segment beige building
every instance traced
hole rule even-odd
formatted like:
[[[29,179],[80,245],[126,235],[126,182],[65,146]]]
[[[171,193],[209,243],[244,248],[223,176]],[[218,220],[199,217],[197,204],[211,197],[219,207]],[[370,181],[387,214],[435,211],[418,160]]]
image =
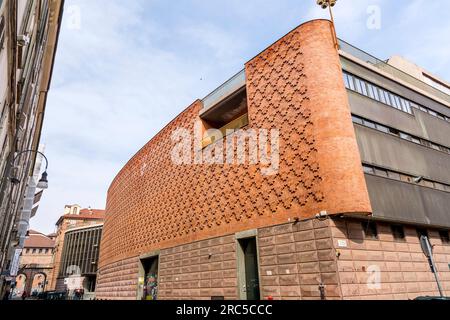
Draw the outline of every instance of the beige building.
[[[41,159],[37,156],[46,104],[53,69],[64,0],[1,0],[0,5],[0,170],[2,179],[0,181],[0,295],[11,280],[11,266],[17,267],[17,257],[24,244],[29,220],[33,213],[26,200],[33,198],[37,183],[35,175],[39,173]]]
[[[14,291],[14,295],[19,296],[25,291],[29,294],[37,294],[46,290],[46,286],[51,280],[53,273],[53,254],[55,241],[53,235],[46,235],[30,229],[27,239],[26,238],[20,259],[20,266],[18,274],[16,278],[16,283]]]

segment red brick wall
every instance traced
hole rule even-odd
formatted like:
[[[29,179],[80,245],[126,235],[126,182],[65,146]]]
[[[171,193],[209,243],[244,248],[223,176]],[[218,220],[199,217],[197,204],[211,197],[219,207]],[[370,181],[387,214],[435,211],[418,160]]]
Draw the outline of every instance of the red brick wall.
[[[96,291],[96,299],[121,300],[135,300],[137,296],[138,284],[138,259],[136,256],[135,258],[131,258],[118,262],[112,264],[99,270]]]
[[[100,255],[100,268],[148,252],[249,229],[253,229],[283,223],[294,217],[309,218],[323,210],[331,214],[340,212],[367,213],[371,211],[352,125],[337,52],[334,48],[329,20],[316,20],[300,26],[252,60],[246,66],[250,129],[280,129],[280,169],[278,174],[273,176],[262,176],[259,165],[176,165],[171,162],[170,154],[174,144],[171,140],[171,132],[180,127],[192,130],[202,104],[197,101],[173,121],[147,144],[120,172],[110,187],[108,194],[105,224]]]
[[[261,229],[258,233],[258,239],[260,262],[260,274],[263,299],[267,299],[270,295],[275,299],[301,299],[305,300],[312,299],[321,299],[319,287],[321,283],[325,285],[325,298],[330,299],[339,299],[341,295],[339,287],[336,258],[328,220],[323,221],[309,220],[295,224],[288,224]]]
[[[226,299],[237,299],[237,276],[236,253],[236,242],[233,234],[224,237],[209,239],[169,249],[163,250],[160,255],[159,290],[158,299],[203,299],[210,300],[212,296],[222,296]]]
[[[331,228],[334,240],[335,248],[340,255],[337,262],[343,297],[345,299],[413,299],[419,296],[424,296],[428,295],[435,296],[439,295],[434,277],[430,270],[427,260],[421,249],[416,229],[408,226],[405,227],[405,241],[394,240],[389,223],[378,223],[379,240],[365,239],[363,228],[360,221],[336,220]],[[429,230],[430,240],[434,248],[434,256],[442,283],[447,295],[450,295],[450,244],[443,244],[436,230]],[[370,289],[367,285],[370,266],[378,266],[381,272],[381,287],[377,289]],[[338,247],[338,240],[347,240],[348,248]]]

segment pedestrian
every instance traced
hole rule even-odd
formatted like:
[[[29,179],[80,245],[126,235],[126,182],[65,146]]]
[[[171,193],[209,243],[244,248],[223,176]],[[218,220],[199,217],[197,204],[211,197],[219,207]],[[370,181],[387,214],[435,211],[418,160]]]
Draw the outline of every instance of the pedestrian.
[[[10,298],[10,296],[11,292],[9,287],[7,288],[6,289],[6,290],[2,300],[4,301],[8,301]]]
[[[23,299],[21,300],[26,300],[26,299],[28,296],[27,292],[25,291],[27,290],[24,290],[21,298]]]

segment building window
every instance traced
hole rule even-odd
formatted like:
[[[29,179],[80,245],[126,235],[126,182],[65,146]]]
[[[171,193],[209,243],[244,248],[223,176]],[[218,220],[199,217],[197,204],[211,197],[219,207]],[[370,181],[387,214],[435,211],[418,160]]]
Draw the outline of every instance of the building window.
[[[450,154],[450,148],[445,147],[447,146],[438,145],[430,141],[425,140],[420,138],[398,130],[394,128],[388,127],[360,117],[352,114],[352,119],[353,123],[365,126],[372,129],[376,129],[378,131],[389,134],[399,137],[404,140],[412,142],[416,144],[419,144],[437,151],[440,151],[445,153]]]
[[[440,238],[442,243],[445,244],[450,244],[450,240],[449,231],[445,230],[440,230],[439,233]]]
[[[369,174],[374,174],[374,168],[370,166],[364,165],[363,164],[363,169],[364,173]]]
[[[243,87],[215,105],[210,109],[200,116],[205,130],[202,146],[204,148],[245,127],[248,126],[249,122],[247,100],[247,93],[245,87]]]
[[[417,234],[419,239],[423,236],[428,238],[428,231],[425,229],[419,228],[415,231],[417,231]]]
[[[413,114],[413,108],[420,110],[432,116],[448,122],[450,122],[450,118],[426,107],[417,105],[417,104],[404,98],[403,98],[396,94],[383,89],[365,80],[355,76],[349,74],[344,71],[344,83],[346,88],[360,94],[409,114]]]
[[[393,233],[394,240],[400,241],[405,239],[405,235],[403,227],[399,225],[391,225],[392,235]]]
[[[365,237],[369,239],[378,239],[378,237],[377,226],[375,222],[371,221],[366,221],[368,222],[362,222],[362,226],[365,234]]]

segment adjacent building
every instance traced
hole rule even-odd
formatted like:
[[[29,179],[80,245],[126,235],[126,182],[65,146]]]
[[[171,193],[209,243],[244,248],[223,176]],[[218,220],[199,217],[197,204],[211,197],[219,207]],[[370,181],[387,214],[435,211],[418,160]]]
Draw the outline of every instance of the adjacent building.
[[[77,289],[84,289],[85,294],[93,293],[95,289],[98,261],[100,241],[104,218],[104,210],[92,209],[84,209],[77,205],[66,205],[64,213],[56,223],[57,230],[56,234],[53,261],[53,268],[52,281],[49,283],[48,290],[60,292],[73,291]]]
[[[10,268],[17,265],[17,260],[24,243],[30,217],[33,213],[27,202],[32,201],[36,187],[35,175],[39,174],[40,160],[35,151],[39,150],[39,145],[46,104],[53,68],[63,9],[63,0],[5,0],[0,2],[0,173],[2,178],[0,184],[0,295],[6,285],[14,279],[15,271]]]
[[[20,265],[13,292],[15,296],[20,297],[25,290],[30,295],[34,296],[47,290],[47,285],[51,282],[51,278],[53,274],[53,252],[55,243],[55,239],[53,235],[46,235],[33,230],[29,230],[27,239],[25,241],[24,246],[20,258]]]
[[[450,214],[450,99],[447,82],[402,59],[379,60],[341,41],[337,51],[330,20],[314,20],[301,25],[249,61],[243,70],[204,99],[196,101],[172,121],[135,155],[118,174],[109,188],[101,248],[96,294],[99,299],[409,299],[425,295],[439,295],[438,287],[421,244],[430,243],[443,294],[450,295]]]

